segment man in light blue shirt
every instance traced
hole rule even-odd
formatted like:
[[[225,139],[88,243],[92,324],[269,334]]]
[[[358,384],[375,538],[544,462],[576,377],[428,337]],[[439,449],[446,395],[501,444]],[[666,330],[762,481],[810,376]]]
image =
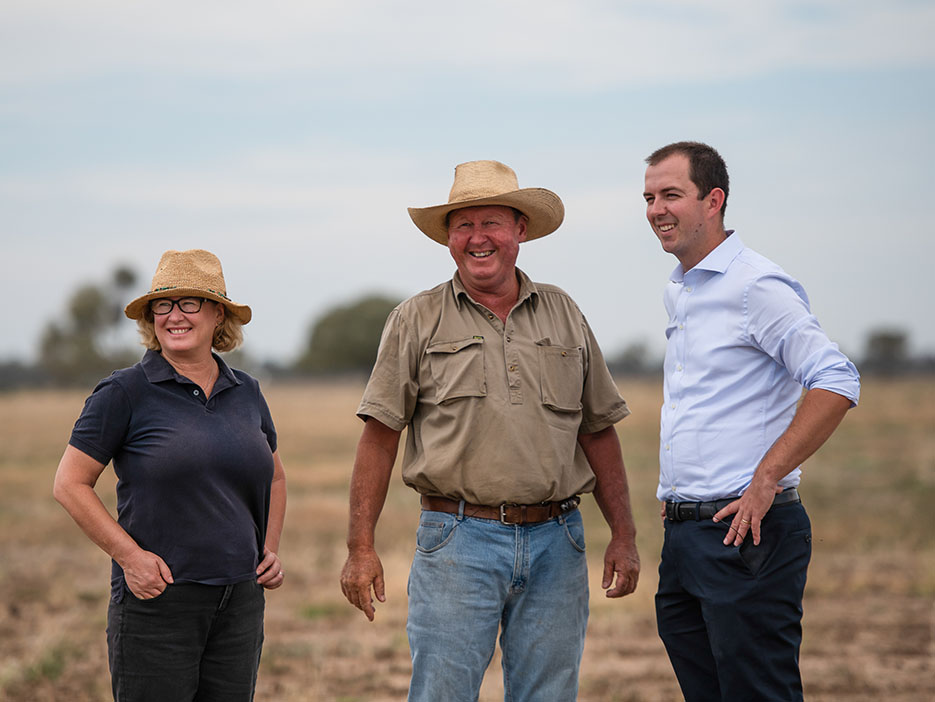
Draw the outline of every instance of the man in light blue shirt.
[[[656,604],[658,627],[686,700],[802,700],[802,685],[798,667],[803,594],[811,547],[810,523],[797,492],[803,462],[825,442],[860,395],[857,369],[827,337],[810,311],[805,289],[777,265],[746,247],[736,233],[723,227],[729,184],[726,165],[714,148],[694,142],[679,142],[659,149],[648,158],[644,193],[649,223],[665,249],[679,260],[663,297],[668,317],[660,439],[660,480],[657,491],[665,521],[665,535]]]

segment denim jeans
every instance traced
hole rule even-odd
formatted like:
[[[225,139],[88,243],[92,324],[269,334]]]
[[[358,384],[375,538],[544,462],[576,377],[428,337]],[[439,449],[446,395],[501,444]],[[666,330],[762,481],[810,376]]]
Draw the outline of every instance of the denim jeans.
[[[803,700],[803,694],[798,662],[801,639],[802,601],[811,549],[811,525],[803,506],[799,503],[772,507],[761,523],[761,543],[755,547],[749,534],[740,548],[722,544],[732,521],[666,521],[656,603],[657,626],[687,702],[705,702],[721,700]]]
[[[120,600],[111,600],[108,612],[107,640],[114,698],[118,702],[248,702],[253,698],[262,645],[265,597],[262,587],[253,579],[232,585],[214,586],[195,584],[170,584],[161,595],[149,600],[139,600],[127,591]]]
[[[500,631],[505,698],[508,702],[561,701],[576,700],[579,670],[588,615],[588,586],[584,534],[579,511],[543,523],[526,526],[507,526],[494,521],[423,510],[417,537],[417,547],[409,577],[409,615],[407,625],[413,668],[408,700],[422,702],[476,701]]]

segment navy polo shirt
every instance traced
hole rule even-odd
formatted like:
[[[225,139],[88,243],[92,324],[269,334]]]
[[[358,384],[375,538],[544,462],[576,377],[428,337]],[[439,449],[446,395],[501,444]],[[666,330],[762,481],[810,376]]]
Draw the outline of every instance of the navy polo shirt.
[[[232,584],[253,578],[264,547],[277,438],[271,415],[256,380],[243,372],[232,370],[215,354],[220,372],[209,399],[198,385],[178,373],[159,353],[149,350],[138,364],[118,371],[101,381],[87,400],[68,443],[105,465],[112,460],[117,478],[117,521],[142,548],[163,557],[177,583]],[[112,596],[119,601],[125,591],[123,569],[112,563]]]

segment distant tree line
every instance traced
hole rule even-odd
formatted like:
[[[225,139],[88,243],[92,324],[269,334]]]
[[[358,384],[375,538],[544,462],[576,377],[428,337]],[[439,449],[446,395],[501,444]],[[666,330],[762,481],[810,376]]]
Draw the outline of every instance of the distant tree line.
[[[0,362],[0,390],[32,387],[91,386],[114,369],[133,365],[140,357],[142,349],[120,340],[116,332],[123,319],[123,307],[136,280],[135,272],[126,267],[118,267],[104,283],[81,285],[70,297],[60,318],[48,322],[41,336],[37,361],[33,365],[18,361]],[[355,300],[335,305],[310,324],[305,345],[295,362],[287,364],[259,364],[239,350],[227,355],[228,362],[233,366],[264,375],[282,378],[294,378],[368,374],[373,364],[386,318],[399,301],[398,297],[382,294],[367,294]],[[858,366],[862,374],[891,377],[935,373],[935,355],[915,356],[910,355],[908,333],[898,329],[878,329],[870,332]],[[655,375],[662,372],[662,359],[652,355],[646,343],[637,342],[606,358],[614,376]]]

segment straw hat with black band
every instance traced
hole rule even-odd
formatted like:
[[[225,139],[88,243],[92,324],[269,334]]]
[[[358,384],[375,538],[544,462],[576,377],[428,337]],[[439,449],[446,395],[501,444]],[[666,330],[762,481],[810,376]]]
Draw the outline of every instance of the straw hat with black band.
[[[408,208],[411,219],[422,232],[438,243],[448,246],[448,215],[454,210],[467,207],[499,205],[515,208],[528,218],[526,241],[548,235],[560,226],[564,217],[564,207],[560,198],[553,192],[540,188],[519,189],[517,176],[511,168],[502,163],[491,160],[479,160],[456,165],[454,181],[447,204],[422,208]]]
[[[226,286],[220,261],[213,253],[201,249],[194,249],[185,251],[169,250],[163,254],[153,277],[150,291],[130,302],[125,309],[126,316],[131,319],[141,319],[150,300],[169,297],[198,297],[215,301],[224,305],[227,310],[244,324],[248,323],[253,315],[250,307],[233,302],[227,295]]]

